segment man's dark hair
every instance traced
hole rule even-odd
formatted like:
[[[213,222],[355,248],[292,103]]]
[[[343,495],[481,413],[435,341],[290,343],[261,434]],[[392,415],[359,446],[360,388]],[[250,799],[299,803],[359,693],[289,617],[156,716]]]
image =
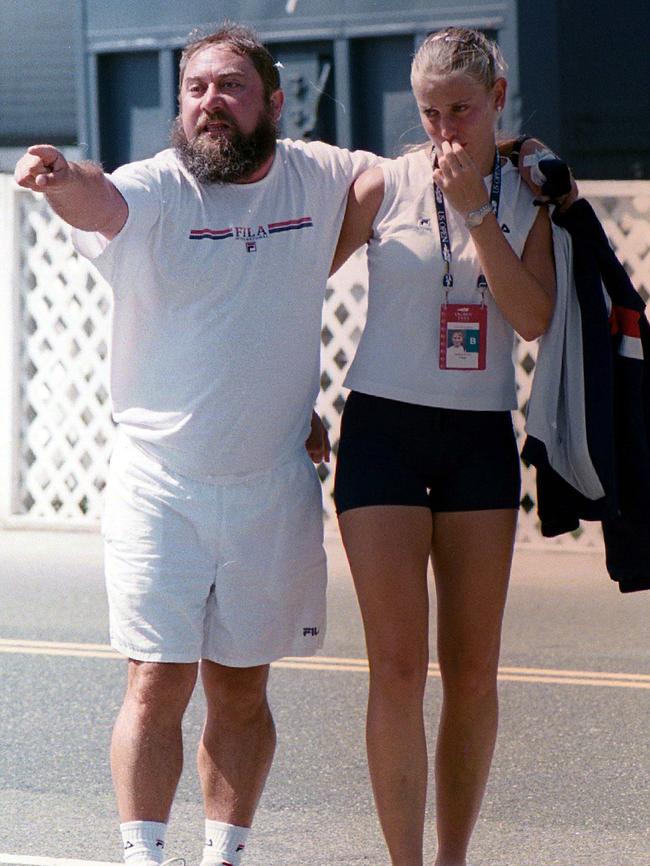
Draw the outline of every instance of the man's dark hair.
[[[254,31],[242,25],[225,21],[217,31],[207,34],[201,31],[193,31],[190,35],[187,43],[182,53],[179,68],[179,87],[181,91],[186,67],[190,58],[198,52],[212,45],[224,45],[239,55],[250,58],[262,80],[265,100],[268,103],[273,92],[280,88],[280,76],[273,57],[259,39]]]

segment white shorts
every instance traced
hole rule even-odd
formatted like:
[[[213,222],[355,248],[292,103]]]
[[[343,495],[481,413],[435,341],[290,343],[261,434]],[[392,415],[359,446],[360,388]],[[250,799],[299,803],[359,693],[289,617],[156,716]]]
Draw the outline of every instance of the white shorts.
[[[326,565],[323,538],[321,485],[306,451],[273,470],[235,481],[205,482],[179,476],[120,433],[112,454],[103,525],[111,646],[135,660],[189,663],[203,658],[229,666],[244,667],[265,664],[286,655],[311,655],[322,646],[325,628]]]

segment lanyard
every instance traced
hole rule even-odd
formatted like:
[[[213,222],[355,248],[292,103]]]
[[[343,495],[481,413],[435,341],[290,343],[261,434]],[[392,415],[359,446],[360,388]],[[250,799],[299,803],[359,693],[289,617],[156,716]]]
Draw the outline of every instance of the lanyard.
[[[443,287],[445,291],[445,302],[450,290],[453,286],[453,276],[451,272],[451,265],[452,257],[450,237],[443,194],[439,187],[434,182],[434,195],[441,246],[441,252],[445,267],[443,278]],[[494,213],[498,215],[498,211],[501,189],[501,167],[498,150],[496,152],[491,187],[490,200]],[[483,298],[488,287],[487,281],[484,275],[480,274],[477,280],[477,287]]]

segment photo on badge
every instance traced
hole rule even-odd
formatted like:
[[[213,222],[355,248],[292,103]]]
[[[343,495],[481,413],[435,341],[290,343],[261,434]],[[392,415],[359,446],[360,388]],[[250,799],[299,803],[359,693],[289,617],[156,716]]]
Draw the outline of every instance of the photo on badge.
[[[448,323],[447,332],[446,365],[448,369],[460,368],[464,369],[469,368],[478,369],[478,355],[479,333],[476,322],[459,325],[455,323]]]

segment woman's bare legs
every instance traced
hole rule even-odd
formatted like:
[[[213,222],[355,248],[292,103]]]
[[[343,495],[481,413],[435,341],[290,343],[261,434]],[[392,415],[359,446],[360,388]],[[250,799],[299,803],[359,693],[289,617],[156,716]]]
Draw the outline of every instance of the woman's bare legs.
[[[341,531],[356,587],[364,623],[370,668],[367,738],[369,767],[379,817],[394,866],[421,866],[427,775],[427,756],[422,707],[428,660],[428,621],[427,560],[431,540],[438,604],[438,655],[443,680],[443,703],[436,754],[437,823],[439,844],[436,866],[465,866],[467,848],[480,809],[494,749],[498,717],[496,681],[502,622],[510,571],[516,516],[515,510],[442,513],[431,515],[427,508],[397,506],[381,506],[349,510],[340,517]]]
[[[348,510],[340,516],[341,532],[355,583],[364,624],[370,669],[369,697],[366,735],[369,767],[378,814],[393,864],[397,866],[423,866],[422,846],[427,782],[427,754],[423,716],[423,698],[428,666],[428,612],[427,569],[432,533],[432,516],[428,508],[400,506],[375,506]]]
[[[438,603],[438,657],[443,681],[443,703],[436,752],[436,809],[439,847],[435,866],[465,866],[467,850],[483,797],[493,754],[498,722],[497,675],[502,621],[509,578],[517,513],[511,510],[435,513],[432,551]]]

